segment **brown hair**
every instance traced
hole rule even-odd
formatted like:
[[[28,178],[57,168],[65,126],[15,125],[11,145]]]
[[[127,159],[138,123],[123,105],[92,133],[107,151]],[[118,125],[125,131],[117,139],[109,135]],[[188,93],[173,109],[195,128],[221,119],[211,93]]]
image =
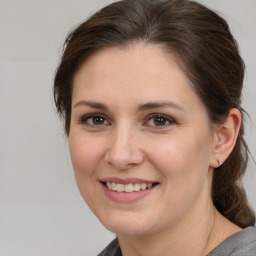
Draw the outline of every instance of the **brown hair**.
[[[54,96],[57,109],[59,113],[65,119],[65,132],[69,135],[71,112],[72,88],[73,76],[83,62],[91,55],[100,49],[112,46],[126,47],[135,42],[142,41],[146,43],[161,45],[165,50],[176,53],[180,58],[185,70],[197,93],[205,105],[212,123],[220,123],[224,121],[231,108],[237,108],[243,113],[240,103],[244,74],[244,64],[239,53],[237,43],[230,32],[227,22],[213,11],[198,3],[186,0],[123,0],[111,4],[102,9],[72,31],[66,39],[63,55],[55,76],[54,85]],[[243,138],[244,128],[242,124],[234,150],[224,164],[214,172],[212,188],[212,198],[215,206],[222,214],[234,223],[243,228],[255,224],[255,216],[247,201],[246,194],[241,183],[241,179],[246,169],[248,158],[248,148]]]

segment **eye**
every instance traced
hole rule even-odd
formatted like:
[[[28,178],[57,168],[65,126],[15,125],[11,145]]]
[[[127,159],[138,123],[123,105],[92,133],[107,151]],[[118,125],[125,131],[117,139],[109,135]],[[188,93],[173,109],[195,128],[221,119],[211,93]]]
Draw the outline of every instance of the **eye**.
[[[146,126],[150,126],[162,128],[173,124],[175,123],[174,119],[166,115],[162,114],[153,114],[151,115],[150,115],[145,124]]]
[[[100,114],[88,114],[90,115],[86,115],[82,117],[79,121],[79,123],[84,124],[90,126],[101,126],[110,125],[109,121],[102,115]]]

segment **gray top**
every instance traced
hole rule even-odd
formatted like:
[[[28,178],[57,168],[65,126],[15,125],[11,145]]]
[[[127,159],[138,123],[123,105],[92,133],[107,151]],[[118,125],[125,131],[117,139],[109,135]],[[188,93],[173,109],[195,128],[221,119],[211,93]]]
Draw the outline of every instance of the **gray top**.
[[[224,241],[209,254],[208,256],[256,256],[256,228],[252,227],[248,227],[236,233],[228,238]],[[117,237],[116,239],[111,242],[98,256],[122,256],[121,250],[118,241]]]
[[[252,227],[247,227],[249,228],[244,229],[239,232],[236,233],[228,238],[224,241],[209,254],[208,256],[238,256],[256,256],[256,229]]]

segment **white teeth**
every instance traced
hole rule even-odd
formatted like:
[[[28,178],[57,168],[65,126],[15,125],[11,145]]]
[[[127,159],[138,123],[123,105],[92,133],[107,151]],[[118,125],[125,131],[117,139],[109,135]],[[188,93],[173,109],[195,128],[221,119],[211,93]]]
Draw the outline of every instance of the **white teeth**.
[[[116,184],[114,183],[110,184],[112,185],[112,188],[108,188],[114,191],[118,190],[116,188]]]
[[[140,184],[134,184],[134,191],[139,191],[141,187]]]
[[[112,183],[108,182],[106,184],[109,189],[112,189]]]
[[[123,185],[125,184],[106,182],[106,185],[110,190],[120,192],[128,192],[126,193],[136,192],[142,190],[148,189],[152,187],[154,185],[151,183],[147,183],[149,184],[144,183],[138,184],[140,183],[133,184],[129,184]]]
[[[141,185],[141,189],[144,190],[148,187],[147,186],[146,183],[142,183]]]
[[[151,183],[149,184],[147,184],[147,188],[151,188],[153,184]]]
[[[133,192],[134,188],[133,189],[133,184],[126,184],[124,187],[125,192]]]
[[[116,184],[116,188],[117,192],[124,192],[124,184]]]

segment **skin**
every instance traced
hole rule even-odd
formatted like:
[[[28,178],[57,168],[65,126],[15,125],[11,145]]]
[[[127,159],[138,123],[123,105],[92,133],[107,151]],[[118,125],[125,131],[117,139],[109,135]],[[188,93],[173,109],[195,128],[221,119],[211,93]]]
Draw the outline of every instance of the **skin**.
[[[165,53],[160,46],[137,43],[124,49],[115,47],[102,50],[90,57],[81,67],[74,76],[71,121],[69,139],[70,152],[77,182],[80,192],[86,202],[105,227],[118,235],[123,256],[136,255],[206,255],[227,237],[240,230],[217,212],[211,200],[211,185],[214,168],[218,167],[218,161],[223,162],[233,149],[241,121],[240,111],[231,110],[226,122],[218,126],[210,123],[205,107],[192,88],[190,82],[181,69],[175,56]],[[117,203],[106,196],[101,181],[109,177],[145,179],[159,183],[146,197],[131,203]],[[151,116],[156,113],[165,115],[159,126],[157,118]],[[100,119],[91,114],[101,114]],[[162,106],[151,105],[147,103],[156,103]]]

